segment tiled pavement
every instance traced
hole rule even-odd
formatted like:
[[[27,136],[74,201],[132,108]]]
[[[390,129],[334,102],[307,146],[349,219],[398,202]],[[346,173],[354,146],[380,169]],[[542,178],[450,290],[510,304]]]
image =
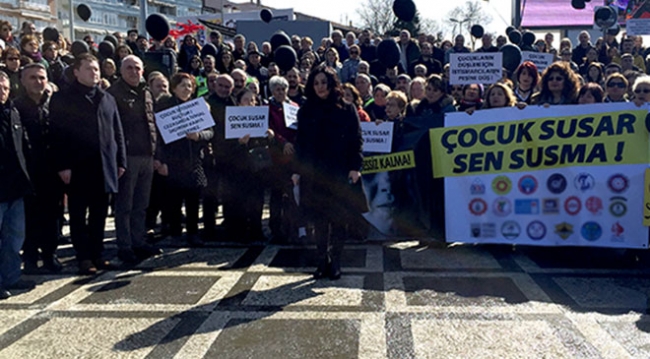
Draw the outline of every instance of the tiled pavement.
[[[650,358],[650,316],[646,315],[650,288],[650,266],[646,260],[636,261],[634,255],[615,250],[514,248],[502,246],[422,246],[418,242],[359,244],[349,245],[344,252],[344,277],[336,281],[310,279],[315,253],[314,247],[261,245],[245,246],[222,244],[199,249],[188,249],[170,242],[162,242],[165,254],[130,270],[105,272],[95,277],[76,277],[72,262],[64,275],[30,277],[39,283],[36,289],[0,302],[0,358],[446,358]],[[60,251],[71,262],[71,249]]]

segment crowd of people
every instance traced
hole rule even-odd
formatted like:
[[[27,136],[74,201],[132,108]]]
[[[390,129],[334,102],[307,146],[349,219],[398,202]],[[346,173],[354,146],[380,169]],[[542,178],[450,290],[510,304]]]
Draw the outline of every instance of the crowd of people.
[[[29,22],[14,37],[10,23],[0,20],[2,47],[0,74],[0,172],[0,299],[10,297],[10,290],[32,288],[34,283],[20,279],[21,273],[58,273],[63,269],[56,252],[67,206],[71,239],[82,276],[116,268],[114,262],[106,260],[103,249],[105,221],[110,210],[115,216],[118,259],[129,265],[162,253],[149,239],[170,236],[191,246],[202,246],[205,241],[223,240],[247,243],[267,240],[262,224],[262,209],[268,197],[270,240],[279,243],[311,236],[316,241],[320,260],[314,277],[340,278],[340,259],[344,239],[353,233],[357,215],[368,210],[361,184],[362,144],[360,121],[395,121],[398,136],[405,116],[431,117],[436,114],[538,104],[543,106],[634,101],[639,105],[650,100],[650,77],[646,76],[648,49],[643,48],[641,38],[629,36],[600,38],[592,45],[588,32],[581,33],[574,48],[570,39],[561,39],[559,50],[554,48],[552,33],[534,43],[536,51],[553,53],[557,60],[540,74],[534,63],[526,62],[494,84],[449,85],[449,54],[471,52],[462,35],[441,42],[423,33],[414,38],[404,29],[397,40],[401,53],[398,66],[386,67],[376,49],[382,39],[365,29],[358,34],[336,31],[316,45],[311,38],[291,35],[291,44],[298,57],[294,67],[282,72],[275,62],[272,44],[247,42],[244,34],[236,34],[231,45],[215,30],[207,36],[217,53],[207,53],[194,35],[151,42],[135,30],[113,35],[119,42],[111,56],[99,51],[91,36],[85,38],[89,51],[72,55],[70,42],[60,35],[57,41],[44,41]],[[216,125],[171,143],[162,142],[154,114],[203,96]],[[228,106],[269,106],[269,129],[264,138],[225,139],[225,113]],[[176,65],[169,75],[144,68],[146,52],[164,51],[174,56]],[[508,41],[503,37],[485,33],[476,52],[495,52]],[[287,127],[283,104],[299,105],[298,128]],[[224,221],[217,227],[219,207]],[[199,230],[201,206],[203,229]]]

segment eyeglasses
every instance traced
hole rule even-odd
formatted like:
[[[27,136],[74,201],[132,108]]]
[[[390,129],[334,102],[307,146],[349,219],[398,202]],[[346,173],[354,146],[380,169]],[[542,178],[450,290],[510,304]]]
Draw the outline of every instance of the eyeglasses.
[[[635,95],[636,94],[640,94],[642,93],[646,94],[650,93],[650,89],[646,88],[644,89],[638,89],[634,90]]]
[[[559,76],[552,76],[554,77],[550,77],[549,76],[548,81],[563,81],[564,79],[563,77]]]
[[[17,61],[21,59],[18,57],[9,57],[8,56],[7,61]]]
[[[358,55],[359,53],[360,52],[354,51],[350,51],[350,55]]]
[[[617,87],[622,89],[628,87],[624,84],[626,83],[618,82],[609,82],[611,83],[607,84],[607,87]]]

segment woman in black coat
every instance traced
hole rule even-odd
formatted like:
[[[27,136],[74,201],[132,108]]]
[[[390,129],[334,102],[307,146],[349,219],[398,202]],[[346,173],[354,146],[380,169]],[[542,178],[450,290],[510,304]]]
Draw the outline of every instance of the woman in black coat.
[[[346,218],[351,211],[364,212],[368,210],[360,180],[362,163],[362,147],[363,143],[357,111],[353,105],[343,102],[343,91],[334,70],[320,65],[310,73],[306,87],[306,102],[298,113],[297,156],[297,173],[292,176],[294,183],[300,183],[300,204],[309,220],[313,223],[319,258],[319,265],[313,276],[317,279],[329,276],[333,280],[341,277],[340,261],[345,233]]]
[[[157,147],[157,157],[159,162],[155,163],[158,173],[166,177],[169,190],[167,194],[169,203],[169,220],[170,232],[172,236],[180,236],[182,231],[182,219],[181,208],[184,201],[186,212],[186,227],[187,239],[190,245],[198,246],[202,244],[198,236],[198,221],[199,201],[201,189],[207,185],[207,181],[202,164],[202,152],[213,135],[213,130],[210,129],[195,133],[188,133],[186,137]],[[171,96],[160,99],[156,106],[156,113],[179,105],[190,100],[196,88],[196,82],[193,76],[186,73],[176,73],[170,81]]]

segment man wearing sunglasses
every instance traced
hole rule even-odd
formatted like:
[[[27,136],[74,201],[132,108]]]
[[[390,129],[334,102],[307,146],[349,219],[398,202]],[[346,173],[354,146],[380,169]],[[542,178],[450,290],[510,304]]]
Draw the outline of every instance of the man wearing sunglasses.
[[[626,78],[622,74],[618,73],[614,73],[607,78],[605,88],[606,92],[606,96],[603,102],[628,102],[626,94],[628,86],[628,82]]]

